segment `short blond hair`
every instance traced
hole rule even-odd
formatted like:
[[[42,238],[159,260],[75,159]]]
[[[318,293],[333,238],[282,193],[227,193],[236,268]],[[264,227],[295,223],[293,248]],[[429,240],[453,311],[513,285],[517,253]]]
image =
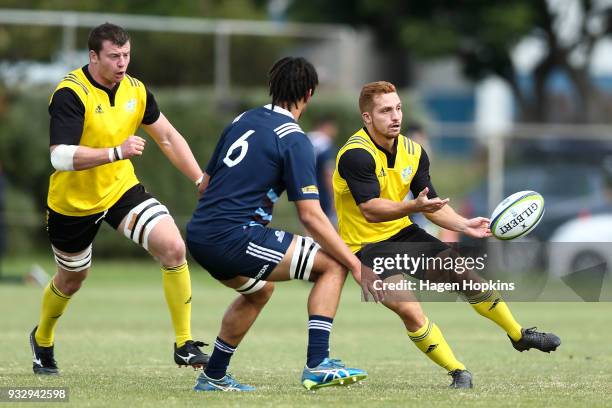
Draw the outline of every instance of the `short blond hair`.
[[[367,84],[363,86],[359,98],[359,108],[361,113],[365,112],[369,112],[372,110],[374,97],[378,95],[397,92],[395,87],[392,83],[385,81],[375,81]]]

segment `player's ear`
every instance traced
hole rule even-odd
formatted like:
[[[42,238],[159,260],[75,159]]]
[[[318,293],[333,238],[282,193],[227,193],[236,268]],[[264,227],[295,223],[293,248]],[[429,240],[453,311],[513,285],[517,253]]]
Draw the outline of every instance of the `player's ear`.
[[[313,90],[311,89],[310,88],[304,98],[304,102],[307,103],[309,102],[312,97],[313,93]]]
[[[99,58],[99,55],[93,50],[89,50],[89,56],[90,62],[97,62]]]
[[[369,112],[362,112],[361,116],[362,116],[363,121],[366,125],[370,125],[372,122],[371,116]]]

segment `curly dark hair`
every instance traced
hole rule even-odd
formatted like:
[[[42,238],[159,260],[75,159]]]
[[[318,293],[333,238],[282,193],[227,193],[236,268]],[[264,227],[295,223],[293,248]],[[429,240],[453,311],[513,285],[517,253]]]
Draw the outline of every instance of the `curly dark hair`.
[[[300,57],[284,57],[273,64],[269,72],[269,93],[272,97],[272,105],[287,104],[289,109],[307,96],[310,90],[313,94],[318,84],[318,76],[316,70],[313,65],[304,58]]]

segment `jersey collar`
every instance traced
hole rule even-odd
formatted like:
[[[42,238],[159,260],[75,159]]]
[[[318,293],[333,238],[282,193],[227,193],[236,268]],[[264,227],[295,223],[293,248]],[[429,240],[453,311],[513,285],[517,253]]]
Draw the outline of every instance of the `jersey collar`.
[[[398,141],[399,137],[394,140],[394,153],[390,152],[378,144],[377,144],[369,133],[365,125],[362,129],[368,136],[372,142],[378,150],[384,153],[387,159],[387,163],[389,168],[394,168],[398,149]]]
[[[295,119],[292,113],[289,111],[277,105],[274,105],[272,108],[272,104],[266,104],[268,105],[264,105],[264,108],[271,110],[272,110],[275,112],[283,114],[289,117],[294,120],[296,120]]]
[[[109,101],[111,106],[115,106],[115,96],[118,89],[121,83],[121,82],[117,83],[112,89],[107,88],[96,81],[94,79],[91,75],[88,68],[88,64],[82,67],[82,71],[90,83],[95,87],[103,91],[108,95]]]

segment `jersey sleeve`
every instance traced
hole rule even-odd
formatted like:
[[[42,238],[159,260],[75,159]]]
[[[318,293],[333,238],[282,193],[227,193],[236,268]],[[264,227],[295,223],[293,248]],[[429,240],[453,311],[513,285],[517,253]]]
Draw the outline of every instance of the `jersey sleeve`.
[[[429,191],[427,196],[431,199],[437,197],[438,197],[437,193],[434,188],[431,179],[429,171],[430,163],[428,156],[425,150],[421,148],[421,154],[417,170],[410,185],[410,190],[415,198],[425,187],[429,187]]]
[[[340,176],[345,179],[352,195],[357,205],[361,204],[369,200],[380,196],[380,185],[375,173],[376,165],[373,157],[366,151],[360,148],[356,148],[345,151],[340,158],[338,165],[338,171]]]
[[[310,199],[319,199],[316,177],[316,163],[314,151],[311,143],[304,133],[292,134],[286,145],[281,144],[283,159],[283,177],[287,192],[288,200],[295,201]]]
[[[146,125],[150,125],[156,122],[159,118],[161,114],[158,106],[154,96],[150,90],[146,88],[146,103],[145,110],[142,121],[142,124]]]
[[[54,93],[48,109],[50,116],[50,145],[66,144],[69,145],[79,145],[82,134],[84,123],[85,107],[80,99],[72,89],[67,88],[61,88]]]

